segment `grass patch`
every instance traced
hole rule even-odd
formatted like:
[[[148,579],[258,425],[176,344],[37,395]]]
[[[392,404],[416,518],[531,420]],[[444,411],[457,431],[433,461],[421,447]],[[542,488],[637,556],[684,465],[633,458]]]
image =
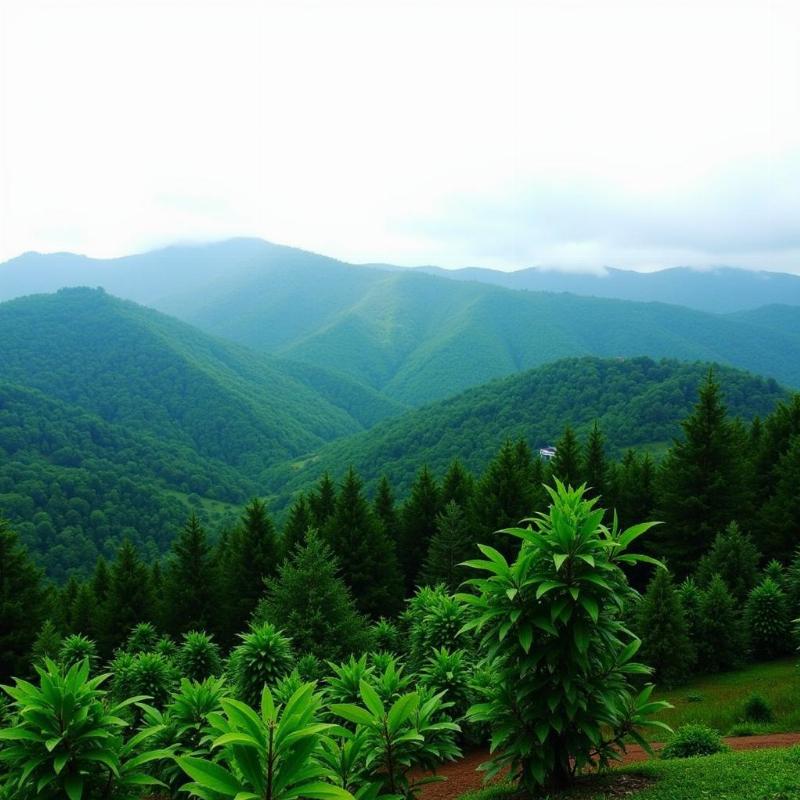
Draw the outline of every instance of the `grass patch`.
[[[676,707],[660,712],[657,718],[675,728],[688,723],[703,723],[726,735],[743,719],[745,702],[754,692],[765,697],[774,715],[774,721],[756,726],[759,733],[771,733],[800,731],[800,705],[796,702],[800,693],[800,671],[796,657],[776,661],[751,665],[737,671],[701,677],[671,691],[655,691],[653,699],[666,700]],[[660,732],[652,732],[651,738],[662,739]]]
[[[639,776],[653,780],[651,784],[624,795],[639,800],[767,800],[800,800],[800,746],[786,749],[729,753],[671,761],[653,761],[625,768],[608,775],[591,777],[571,792],[557,796],[559,800],[602,800],[620,795],[614,793],[615,774],[622,776]],[[504,784],[463,795],[461,800],[517,800],[520,796],[512,786]]]

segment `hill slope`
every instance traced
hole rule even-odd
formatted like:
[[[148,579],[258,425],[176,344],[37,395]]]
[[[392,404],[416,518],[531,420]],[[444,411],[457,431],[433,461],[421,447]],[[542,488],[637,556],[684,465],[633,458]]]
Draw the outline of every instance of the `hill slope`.
[[[704,363],[687,364],[669,360],[656,362],[648,358],[613,360],[583,358],[568,359],[488,384],[377,425],[370,432],[334,442],[303,462],[271,470],[271,487],[283,496],[312,482],[326,469],[336,474],[352,463],[370,484],[385,472],[399,491],[407,490],[416,470],[424,463],[440,474],[455,456],[473,470],[481,470],[506,438],[524,438],[535,448],[555,443],[567,422],[584,432],[597,418],[617,455],[623,448],[666,443],[678,433],[680,423],[696,401],[698,387],[710,368]],[[718,365],[715,370],[732,414],[747,418],[768,413],[786,393],[776,382]]]

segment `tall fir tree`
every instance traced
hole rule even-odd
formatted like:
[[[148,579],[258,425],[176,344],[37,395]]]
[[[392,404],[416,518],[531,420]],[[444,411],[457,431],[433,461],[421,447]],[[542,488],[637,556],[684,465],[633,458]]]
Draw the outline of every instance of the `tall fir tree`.
[[[777,469],[774,473],[775,481],[771,495],[764,504],[759,524],[760,544],[766,556],[784,561],[790,560],[797,545],[797,535],[800,530],[800,503],[798,503],[798,486],[800,486],[800,433],[791,438],[787,451],[778,459]]]
[[[98,556],[91,581],[92,589],[95,599],[99,608],[106,601],[108,594],[110,583],[110,572],[108,563],[103,556]]]
[[[104,652],[107,656],[126,639],[132,628],[138,623],[152,621],[153,609],[153,600],[150,571],[138,554],[130,539],[124,539],[110,568],[109,583],[106,599],[101,610],[103,629],[101,640]]]
[[[605,448],[605,437],[602,432],[597,421],[595,421],[584,446],[582,464],[582,478],[587,484],[589,496],[606,498],[607,488],[608,464]]]
[[[453,593],[468,576],[465,568],[461,566],[462,562],[479,554],[464,509],[452,499],[445,505],[444,510],[437,516],[437,529],[431,542],[422,570],[422,583],[432,586],[443,583]]]
[[[697,623],[698,655],[698,664],[701,669],[711,673],[732,669],[741,662],[745,644],[744,629],[736,601],[719,575],[715,575],[706,590],[701,593]]]
[[[386,535],[397,546],[399,535],[399,515],[395,505],[394,494],[387,476],[383,475],[379,482],[373,504],[375,516],[380,522]]]
[[[741,530],[737,523],[733,522],[725,530],[716,536],[709,551],[699,562],[695,575],[698,584],[705,589],[717,573],[721,577],[739,605],[743,605],[758,580],[758,567],[761,557],[752,539]]]
[[[422,466],[412,486],[410,494],[402,510],[398,553],[405,580],[406,591],[410,593],[416,584],[419,573],[436,529],[436,521],[440,508],[440,491],[434,478],[426,466]]]
[[[613,478],[608,479],[611,504],[617,512],[621,526],[627,527],[642,519],[652,519],[656,501],[656,470],[651,456],[647,453],[640,455],[630,448],[625,453],[621,462],[613,471]]]
[[[276,574],[280,558],[279,548],[275,528],[264,502],[255,497],[245,508],[238,528],[233,532],[228,545],[229,551],[224,578],[231,614],[228,624],[234,632],[244,630],[264,591],[264,580]]]
[[[568,486],[578,487],[583,481],[581,448],[576,435],[571,426],[567,425],[562,436],[556,444],[556,453],[550,464],[552,476]]]
[[[4,683],[12,676],[26,676],[29,672],[29,661],[32,647],[43,621],[46,604],[46,596],[41,573],[32,560],[7,521],[0,517],[0,678]]]
[[[374,619],[395,614],[401,606],[403,597],[403,583],[395,547],[374,515],[364,495],[362,483],[352,466],[348,471],[337,497],[335,510],[325,528],[324,537],[339,560],[344,581],[350,587],[360,612]]]
[[[443,507],[452,501],[459,505],[466,514],[470,510],[475,489],[475,482],[473,477],[464,467],[460,460],[453,459],[442,482],[440,501]]]
[[[639,658],[653,668],[656,680],[668,686],[675,686],[689,677],[695,661],[695,654],[679,594],[668,569],[657,569],[648,586],[638,610],[637,621],[637,631],[642,641]]]
[[[283,558],[291,557],[296,548],[304,546],[307,535],[310,529],[315,527],[315,522],[308,499],[304,494],[300,494],[291,505],[282,532],[280,547]]]
[[[322,531],[328,520],[334,514],[336,503],[336,488],[328,472],[325,472],[319,482],[317,486],[310,494],[308,500],[315,527]]]
[[[218,619],[216,611],[219,592],[218,579],[211,546],[206,533],[196,515],[192,514],[173,543],[165,574],[165,621],[167,631],[174,636],[193,630],[217,631]]]
[[[97,613],[98,604],[90,581],[83,581],[80,586],[73,605],[72,614],[72,626],[71,633],[81,634],[94,640],[98,638],[101,632],[98,627]]]
[[[732,520],[740,518],[746,492],[744,455],[735,429],[728,419],[718,383],[711,372],[700,389],[699,399],[692,413],[682,424],[683,437],[674,443],[662,464],[660,479],[659,517],[666,523],[656,531],[653,540],[660,556],[667,558],[678,574],[684,575],[695,566],[717,532],[724,529]]]

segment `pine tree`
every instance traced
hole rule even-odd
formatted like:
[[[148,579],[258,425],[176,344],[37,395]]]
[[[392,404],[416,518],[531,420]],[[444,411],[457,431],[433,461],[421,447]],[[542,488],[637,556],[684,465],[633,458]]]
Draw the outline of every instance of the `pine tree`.
[[[675,441],[663,463],[660,478],[660,517],[666,522],[653,537],[661,557],[666,557],[679,574],[686,574],[699,560],[715,533],[725,528],[732,520],[740,518],[745,494],[745,467],[742,451],[734,428],[727,418],[718,383],[711,372],[701,388],[699,400],[690,416],[682,423],[683,438]]]
[[[28,674],[30,654],[37,632],[42,625],[46,602],[41,573],[30,558],[26,549],[19,541],[16,534],[5,520],[0,517],[0,679],[5,683],[12,675],[19,676]]]
[[[32,647],[32,662],[36,665],[40,665],[48,658],[53,660],[57,659],[61,646],[62,638],[55,624],[50,619],[46,619],[38,633]]]
[[[243,630],[263,594],[265,579],[275,575],[279,562],[279,551],[275,528],[264,503],[255,497],[245,508],[239,527],[232,535],[229,545],[230,551],[225,575],[225,586],[231,605],[231,618],[229,622],[233,630]]]
[[[584,446],[582,466],[582,476],[588,487],[590,496],[599,497],[606,497],[608,466],[605,450],[605,438],[596,420]]]
[[[780,585],[768,577],[752,590],[747,600],[744,617],[751,650],[755,657],[761,659],[771,659],[788,653],[791,649],[790,624],[789,609],[786,595]]]
[[[72,633],[80,634],[96,640],[100,632],[96,618],[98,605],[90,581],[85,581],[80,586],[73,605],[72,614]]]
[[[518,525],[522,519],[531,517],[536,510],[535,468],[528,446],[522,441],[522,446],[507,439],[495,457],[488,465],[476,488],[473,507],[478,540],[492,545],[509,557],[517,546],[512,537],[492,535],[497,531]]]
[[[462,562],[478,554],[473,536],[470,530],[464,510],[452,499],[437,517],[437,529],[432,540],[423,566],[422,583],[432,586],[443,583],[450,592],[454,592],[467,577],[466,568],[459,566]]]
[[[405,578],[405,587],[408,592],[412,591],[416,583],[418,575],[436,529],[436,519],[440,509],[440,493],[436,481],[424,465],[419,472],[411,488],[411,493],[402,510],[398,553]]]
[[[396,544],[399,537],[399,516],[395,504],[394,495],[390,484],[386,475],[383,475],[379,481],[373,505],[375,515],[382,525],[385,533],[390,540]]]
[[[698,664],[701,669],[711,673],[734,668],[740,662],[744,646],[744,633],[741,620],[737,610],[736,602],[721,577],[715,574],[706,590],[701,593],[697,623],[698,655]]]
[[[566,486],[572,486],[576,488],[583,482],[581,451],[578,440],[572,428],[567,425],[561,438],[556,445],[556,454],[551,463],[551,472],[553,477],[558,479]]]
[[[139,556],[130,539],[125,539],[119,549],[110,570],[108,590],[106,599],[102,609],[103,627],[102,641],[104,653],[108,655],[125,640],[131,629],[138,623],[152,620],[153,600],[149,569]]]
[[[217,623],[216,606],[219,592],[217,575],[212,552],[206,533],[195,514],[192,514],[173,543],[164,581],[165,585],[166,628],[169,633],[177,635],[193,630],[215,630]]]
[[[366,619],[357,611],[352,595],[341,577],[338,559],[313,529],[304,545],[299,545],[281,566],[276,577],[268,581],[266,598],[261,602],[255,616],[256,624],[267,621],[290,631],[298,654],[311,653],[321,659],[339,661],[366,648],[368,635]]]
[[[300,494],[290,508],[283,528],[281,540],[281,551],[283,558],[290,557],[296,548],[304,545],[308,531],[314,527],[315,523],[309,502],[305,495]]]
[[[465,513],[469,512],[475,490],[475,482],[472,476],[464,467],[458,459],[453,459],[442,482],[440,501],[443,507],[452,501],[458,504]]]
[[[717,534],[709,551],[701,560],[697,568],[696,579],[700,587],[707,587],[716,573],[721,577],[738,603],[743,605],[758,579],[758,567],[760,556],[751,538],[743,533],[736,522],[732,522],[722,533]]]
[[[672,576],[667,569],[658,569],[649,584],[638,610],[637,628],[642,641],[639,657],[645,663],[654,668],[656,680],[668,686],[674,686],[688,678],[695,660],[695,655],[679,594],[674,585]]]
[[[800,529],[800,505],[797,501],[797,488],[800,484],[800,433],[791,439],[787,450],[778,460],[773,491],[763,508],[760,527],[760,542],[767,556],[787,561],[791,558],[797,541],[797,533]]]
[[[797,619],[800,615],[800,546],[795,551],[794,555],[786,571],[785,583],[788,605],[791,619]]]
[[[100,555],[96,561],[94,573],[92,579],[92,591],[98,605],[102,605],[107,599],[110,583],[110,572],[107,561]]]
[[[315,527],[321,531],[334,512],[336,503],[336,491],[335,486],[327,471],[322,477],[317,487],[309,496],[309,504]]]
[[[402,604],[402,574],[398,564],[396,550],[373,513],[364,496],[361,480],[351,466],[339,491],[334,513],[329,519],[324,532],[324,538],[339,560],[344,581],[350,587],[360,612],[374,619],[384,616],[393,616]]]

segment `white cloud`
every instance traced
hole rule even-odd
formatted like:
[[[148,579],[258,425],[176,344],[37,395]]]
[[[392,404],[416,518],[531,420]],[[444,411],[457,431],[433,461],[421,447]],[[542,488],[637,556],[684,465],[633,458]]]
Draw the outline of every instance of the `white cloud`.
[[[112,256],[177,239],[256,235],[354,260],[510,267],[539,263],[583,267],[607,264],[644,268],[679,263],[727,263],[800,271],[800,248],[790,222],[800,217],[800,6],[793,2],[669,2],[665,0],[510,2],[243,0],[1,0],[0,259],[28,249],[67,249]]]

